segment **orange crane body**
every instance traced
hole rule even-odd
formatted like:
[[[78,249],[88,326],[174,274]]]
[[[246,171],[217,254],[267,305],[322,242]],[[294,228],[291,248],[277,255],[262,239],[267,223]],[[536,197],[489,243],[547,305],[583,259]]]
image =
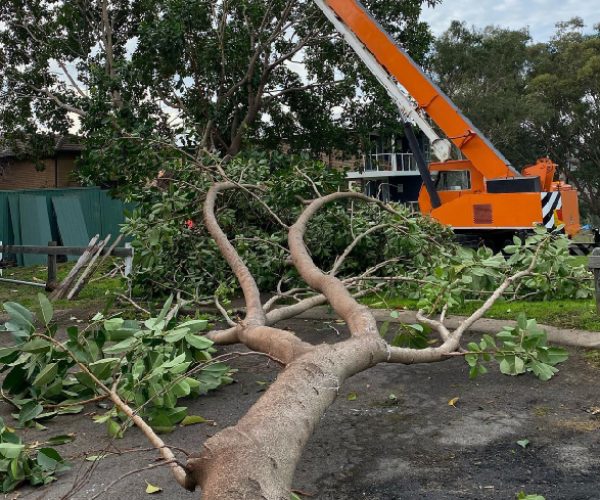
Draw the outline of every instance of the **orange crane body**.
[[[556,165],[546,158],[542,158],[534,165],[525,168],[521,175],[490,142],[460,111],[451,101],[425,74],[406,52],[395,43],[357,0],[324,0],[326,4],[396,82],[403,86],[415,102],[418,110],[426,113],[461,153],[465,160],[430,163],[429,171],[438,176],[437,189],[441,206],[432,205],[430,192],[423,186],[419,197],[420,211],[459,231],[529,230],[538,224],[543,224],[550,229],[564,224],[566,233],[571,236],[579,232],[580,225],[577,190],[567,184],[553,181]],[[451,179],[462,178],[461,184],[453,185]],[[450,183],[439,182],[450,179]]]

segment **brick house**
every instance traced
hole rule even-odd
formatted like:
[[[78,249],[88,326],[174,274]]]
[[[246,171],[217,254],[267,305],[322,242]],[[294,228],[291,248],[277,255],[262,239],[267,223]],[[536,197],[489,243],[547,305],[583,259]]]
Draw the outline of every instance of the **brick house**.
[[[73,179],[72,173],[75,169],[75,161],[83,149],[83,145],[74,136],[57,137],[52,156],[42,159],[40,164],[28,159],[23,159],[11,150],[0,150],[0,190],[39,189],[53,188],[76,187],[80,185]]]

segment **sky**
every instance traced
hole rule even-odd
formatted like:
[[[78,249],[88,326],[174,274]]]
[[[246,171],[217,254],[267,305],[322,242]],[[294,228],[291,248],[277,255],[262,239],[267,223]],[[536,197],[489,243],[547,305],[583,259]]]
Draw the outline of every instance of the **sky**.
[[[591,30],[594,24],[600,23],[600,0],[450,0],[443,0],[442,4],[432,8],[425,8],[422,15],[423,20],[429,23],[434,35],[439,35],[447,29],[452,20],[465,21],[469,27],[473,25],[480,28],[490,25],[494,25],[516,29],[528,27],[534,42],[541,42],[548,41],[554,32],[555,24],[560,21],[565,21],[576,16],[581,17],[587,26],[587,30]]]

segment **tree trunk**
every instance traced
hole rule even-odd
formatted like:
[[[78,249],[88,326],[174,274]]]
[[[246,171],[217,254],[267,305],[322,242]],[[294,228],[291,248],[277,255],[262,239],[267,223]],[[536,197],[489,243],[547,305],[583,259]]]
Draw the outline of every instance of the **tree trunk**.
[[[387,356],[386,344],[382,339],[370,336],[360,336],[332,345],[323,344],[289,364],[273,384],[241,420],[233,427],[226,428],[207,441],[200,456],[189,460],[187,467],[189,474],[202,489],[204,500],[252,499],[289,500],[294,473],[305,445],[327,409],[335,399],[343,382],[349,377],[386,360]]]

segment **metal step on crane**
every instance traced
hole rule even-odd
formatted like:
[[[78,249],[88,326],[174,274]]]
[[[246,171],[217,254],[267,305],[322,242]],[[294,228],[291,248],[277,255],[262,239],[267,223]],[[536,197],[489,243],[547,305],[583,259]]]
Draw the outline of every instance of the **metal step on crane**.
[[[516,234],[525,233],[542,224],[550,230],[562,225],[566,234],[571,237],[580,232],[580,218],[577,192],[572,186],[554,179],[557,165],[547,158],[543,158],[519,172],[509,162],[432,81],[402,48],[398,46],[357,0],[313,0],[384,87],[398,108],[407,138],[418,165],[423,184],[419,197],[420,211],[453,228],[456,233],[472,240],[476,239],[499,249]],[[438,161],[426,164],[413,132],[412,124],[417,125],[430,141],[433,153]],[[446,137],[441,137],[429,120],[436,124]],[[453,148],[462,160],[451,159]]]

